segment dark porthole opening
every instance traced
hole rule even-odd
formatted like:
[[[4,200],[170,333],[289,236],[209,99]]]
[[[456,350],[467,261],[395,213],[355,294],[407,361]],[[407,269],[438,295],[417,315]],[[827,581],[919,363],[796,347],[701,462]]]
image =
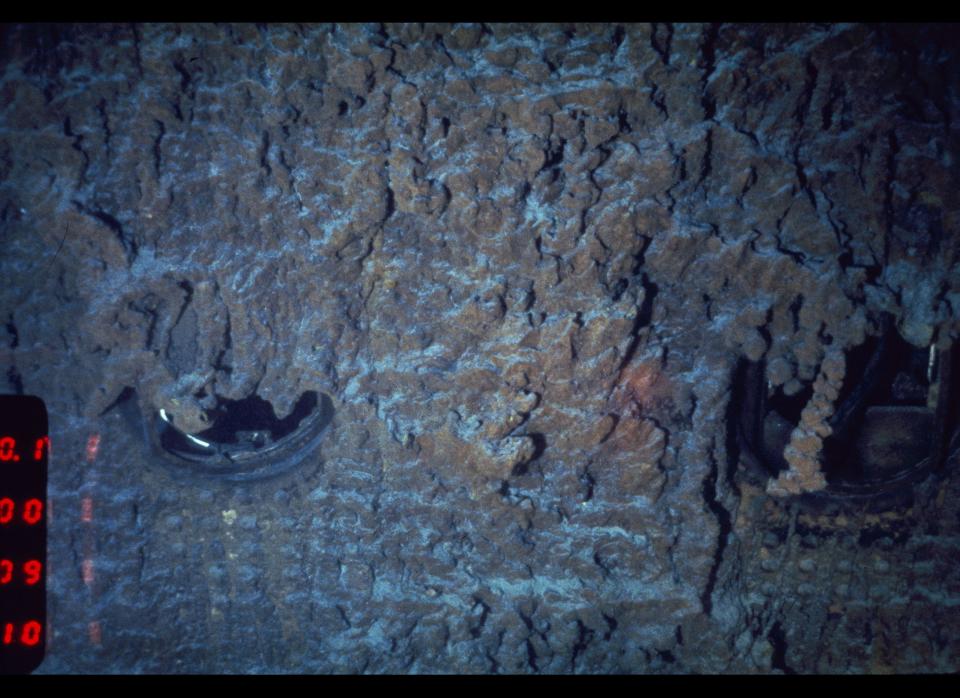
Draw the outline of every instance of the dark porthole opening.
[[[283,472],[302,462],[317,449],[323,432],[332,419],[334,411],[331,399],[322,393],[308,391],[301,395],[290,414],[282,419],[277,418],[271,403],[256,395],[237,400],[220,399],[208,413],[212,426],[200,432],[189,434],[177,429],[174,422],[162,410],[147,419],[148,442],[164,463],[182,472],[190,471],[219,476],[226,480],[239,481],[255,480]]]
[[[271,403],[256,395],[237,400],[220,399],[216,407],[207,413],[213,423],[212,427],[193,435],[197,439],[210,444],[245,446],[256,449],[280,440],[295,431],[303,420],[317,409],[318,401],[317,393],[310,391],[302,395],[289,415],[283,419],[277,419]],[[161,432],[160,439],[161,445],[168,450],[193,452],[199,454],[208,453],[195,441],[168,423]]]
[[[820,462],[827,484],[826,494],[860,497],[901,490],[946,466],[960,451],[960,434],[956,400],[960,393],[960,352],[954,349],[918,348],[904,340],[888,321],[883,332],[846,352],[846,373],[829,422],[831,434],[824,439]],[[813,393],[811,381],[793,395],[786,395],[782,388],[767,384],[764,362],[740,362],[733,377],[739,389],[734,391],[739,419],[733,420],[746,465],[765,477],[775,477],[788,467],[783,455],[804,408]]]
[[[946,434],[935,436],[937,407],[942,386],[939,381],[941,353],[932,348],[921,350],[906,342],[894,331],[883,336],[869,355],[848,360],[848,370],[838,402],[839,407],[830,422],[833,433],[825,439],[823,455],[828,483],[842,485],[849,483],[880,483],[905,473],[913,466],[932,459],[938,461],[942,458],[936,442]]]

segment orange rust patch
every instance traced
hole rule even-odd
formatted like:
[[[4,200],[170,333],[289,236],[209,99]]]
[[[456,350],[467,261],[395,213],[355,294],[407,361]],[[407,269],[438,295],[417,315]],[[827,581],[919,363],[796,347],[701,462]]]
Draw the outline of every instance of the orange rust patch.
[[[613,399],[615,408],[621,412],[626,411],[633,403],[644,409],[650,408],[661,398],[669,394],[671,390],[671,385],[669,379],[660,369],[660,360],[652,360],[644,362],[631,364],[624,368],[620,375]]]

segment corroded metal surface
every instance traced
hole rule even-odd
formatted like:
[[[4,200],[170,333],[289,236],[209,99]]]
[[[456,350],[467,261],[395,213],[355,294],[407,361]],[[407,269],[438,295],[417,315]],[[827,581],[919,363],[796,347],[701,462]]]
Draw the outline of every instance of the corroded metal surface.
[[[43,395],[51,416],[50,616],[54,627],[44,671],[598,672],[958,670],[957,480],[951,467],[886,511],[806,507],[801,498],[771,496],[741,463],[734,425],[749,401],[732,381],[739,360],[762,361],[769,389],[793,396],[812,390],[809,433],[790,437],[791,492],[817,489],[817,435],[845,373],[845,355],[879,332],[885,317],[912,346],[944,348],[959,335],[957,119],[960,68],[951,29],[907,26],[648,25],[6,26],[0,45],[0,212],[7,390]],[[204,429],[218,401],[260,396],[283,418],[307,390],[330,396],[335,412],[316,458],[266,483],[204,484],[179,480],[141,452],[142,438],[113,406],[129,387],[145,414],[163,409],[190,433]]]

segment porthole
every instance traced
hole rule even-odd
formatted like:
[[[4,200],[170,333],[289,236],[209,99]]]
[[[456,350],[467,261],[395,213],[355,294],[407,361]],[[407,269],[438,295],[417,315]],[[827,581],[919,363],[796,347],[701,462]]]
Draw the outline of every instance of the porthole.
[[[209,411],[212,427],[193,434],[178,429],[174,419],[162,410],[142,414],[135,399],[126,400],[126,413],[139,423],[148,449],[162,464],[178,474],[208,476],[227,481],[240,482],[259,480],[284,473],[305,462],[316,453],[325,430],[331,421],[334,411],[331,399],[325,394],[309,391],[301,395],[291,413],[283,419],[277,419],[270,403],[255,395],[239,400],[220,399],[215,408]]]
[[[818,459],[827,487],[804,497],[860,500],[888,496],[908,495],[915,484],[943,470],[957,458],[960,447],[956,398],[960,395],[958,353],[953,347],[942,349],[933,345],[922,350],[905,341],[889,322],[881,334],[846,352],[846,371],[828,423],[830,433],[824,437]],[[731,427],[736,429],[741,462],[753,473],[766,478],[776,478],[789,467],[784,454],[813,392],[813,382],[788,396],[783,387],[769,384],[764,362],[742,362],[737,366],[734,389],[734,418]]]

